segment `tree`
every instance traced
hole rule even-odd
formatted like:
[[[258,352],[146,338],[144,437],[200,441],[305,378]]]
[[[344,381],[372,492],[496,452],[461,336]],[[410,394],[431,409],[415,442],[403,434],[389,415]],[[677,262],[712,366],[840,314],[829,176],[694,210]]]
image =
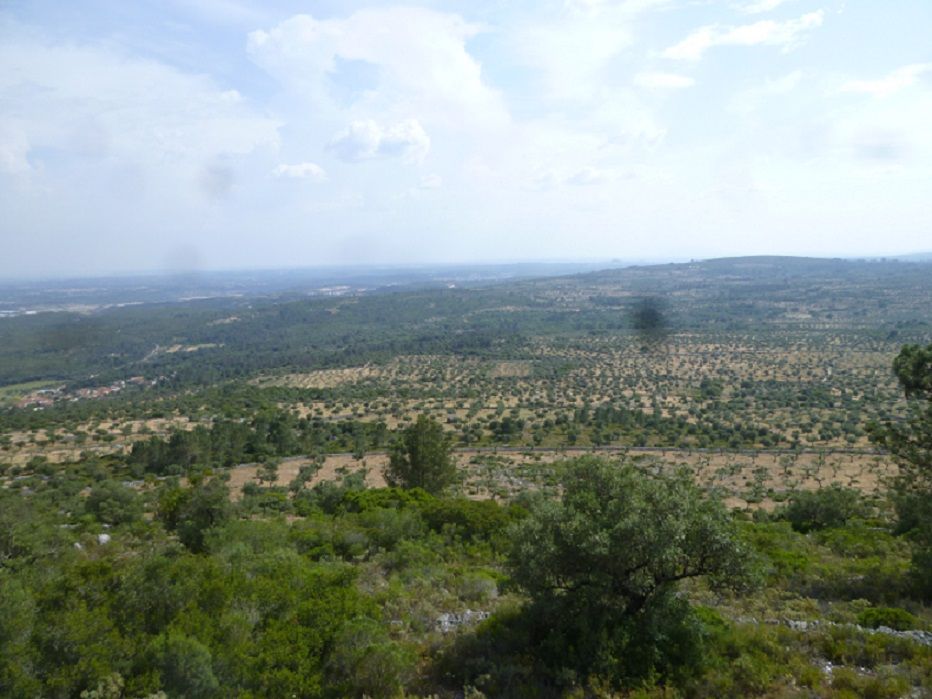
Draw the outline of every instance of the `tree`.
[[[188,699],[196,699],[214,696],[218,693],[219,683],[213,672],[211,654],[208,648],[197,640],[179,633],[173,632],[156,638],[147,649],[148,663],[158,671],[163,689],[172,697]]]
[[[399,441],[394,444],[391,450],[386,479],[390,485],[411,488],[419,487],[432,494],[439,492],[456,480],[456,467],[452,455],[450,440],[438,422],[422,414],[418,416],[417,421],[404,430]]]
[[[678,581],[701,576],[709,577],[714,584],[736,588],[749,581],[746,549],[737,541],[735,526],[720,502],[704,497],[685,472],[672,477],[648,475],[629,464],[612,463],[590,456],[567,464],[562,502],[541,501],[513,532],[509,561],[514,581],[530,594],[539,639],[532,641],[542,654],[542,666],[585,677],[594,671],[619,685],[655,674],[670,675],[700,662],[698,625],[685,601],[675,594]]]
[[[143,505],[141,497],[135,490],[116,481],[103,481],[93,487],[85,502],[85,509],[102,523],[115,525],[137,521],[143,515]]]
[[[912,574],[919,593],[926,599],[932,599],[932,343],[924,348],[917,345],[905,345],[893,362],[893,369],[910,404],[910,416],[904,421],[896,423],[889,421],[881,426],[872,426],[871,438],[893,456],[899,467],[899,475],[896,481],[894,498],[899,521],[898,531],[909,535],[914,542]]]
[[[784,515],[794,529],[802,533],[833,527],[842,527],[851,519],[865,514],[865,507],[859,491],[834,484],[816,491],[801,491],[794,494],[785,510]]]
[[[208,481],[192,479],[191,488],[171,488],[161,496],[159,504],[159,517],[169,531],[176,531],[181,542],[193,552],[204,552],[205,532],[212,527],[222,525],[230,516],[229,490],[225,482],[216,477]]]

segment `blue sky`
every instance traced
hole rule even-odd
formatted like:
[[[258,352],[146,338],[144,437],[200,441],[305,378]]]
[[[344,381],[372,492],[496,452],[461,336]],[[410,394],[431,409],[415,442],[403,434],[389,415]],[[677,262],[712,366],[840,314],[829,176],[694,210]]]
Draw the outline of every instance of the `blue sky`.
[[[926,0],[618,0],[423,2],[249,2],[245,0],[82,1],[6,0],[0,10],[0,276],[147,270],[542,259],[665,259],[747,254],[884,255],[932,250],[932,4]]]

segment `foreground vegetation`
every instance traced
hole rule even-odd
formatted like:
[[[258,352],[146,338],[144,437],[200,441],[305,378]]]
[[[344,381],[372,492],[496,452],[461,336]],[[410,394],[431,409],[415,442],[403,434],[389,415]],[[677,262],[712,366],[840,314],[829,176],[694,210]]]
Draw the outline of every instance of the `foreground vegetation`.
[[[117,310],[82,320],[31,316],[1,328],[8,395],[68,385],[50,407],[6,409],[0,418],[0,696],[97,697],[610,697],[920,697],[932,687],[932,461],[932,348],[900,342],[929,342],[930,328],[918,308],[930,293],[928,277],[876,267],[768,263],[786,277],[764,278],[751,260],[516,284],[487,290],[411,292],[336,300],[240,301]],[[138,374],[144,377],[110,398],[72,400],[68,391]],[[198,348],[153,353],[152,346]],[[740,288],[744,301],[722,309]]]
[[[879,626],[903,630],[930,629],[932,614],[910,576],[910,545],[884,522],[884,507],[849,492],[840,508],[833,493],[793,500],[785,511],[752,520],[731,516],[683,477],[652,476],[637,467],[590,459],[562,464],[563,505],[539,496],[504,504],[396,488],[363,489],[352,478],[295,492],[289,517],[279,514],[280,492],[257,485],[251,495],[232,505],[220,475],[181,484],[171,478],[134,490],[101,463],[76,464],[53,477],[29,476],[2,493],[0,555],[0,686],[5,696],[149,696],[161,690],[169,696],[336,696],[453,695],[467,687],[490,696],[560,696],[575,690],[694,696],[746,696],[801,692],[814,696],[901,696],[932,683],[932,637],[873,630]]]

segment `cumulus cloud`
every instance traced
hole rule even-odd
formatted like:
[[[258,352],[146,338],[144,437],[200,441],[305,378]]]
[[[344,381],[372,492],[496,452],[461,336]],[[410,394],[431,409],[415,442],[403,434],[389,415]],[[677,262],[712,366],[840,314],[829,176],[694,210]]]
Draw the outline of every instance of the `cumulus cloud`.
[[[633,48],[638,37],[637,29],[648,12],[669,4],[670,0],[566,0],[563,11],[556,16],[541,20],[539,14],[509,31],[509,46],[520,62],[536,71],[546,88],[540,92],[548,99],[572,100],[591,99],[602,101],[617,75],[612,66],[624,52]]]
[[[903,66],[876,80],[857,80],[851,81],[842,86],[841,90],[845,92],[862,93],[882,98],[893,94],[916,84],[923,75],[932,71],[932,63],[922,63]]]
[[[388,7],[362,10],[343,18],[321,20],[307,14],[297,15],[269,29],[251,32],[248,38],[248,52],[254,61],[294,89],[299,90],[318,105],[327,105],[333,102],[328,86],[339,61],[362,61],[377,67],[378,83],[374,89],[365,90],[354,96],[353,106],[370,113],[393,113],[403,104],[407,112],[461,126],[479,122],[497,122],[508,118],[499,93],[484,83],[480,64],[466,49],[465,42],[481,30],[478,26],[467,22],[457,15],[412,7]]]
[[[806,33],[822,25],[825,13],[820,10],[805,14],[796,19],[784,21],[764,20],[750,24],[733,26],[710,25],[699,28],[680,42],[666,49],[663,53],[663,57],[679,60],[697,61],[711,48],[718,46],[747,46],[764,45],[779,46],[784,50],[788,50],[799,44]]]
[[[327,175],[324,169],[320,166],[312,162],[303,162],[295,164],[279,164],[273,171],[273,175],[280,178],[305,179],[314,182],[323,182],[327,180]]]
[[[46,43],[26,38],[0,43],[0,65],[5,66],[0,81],[0,132],[16,133],[14,157],[5,154],[11,147],[2,148],[4,162],[23,168],[22,145],[86,157],[129,159],[136,163],[151,163],[163,168],[169,163],[193,162],[198,167],[218,156],[249,153],[262,146],[278,146],[278,121],[254,112],[234,90],[223,90],[205,76],[189,74],[156,61],[127,56],[107,47]]]
[[[669,89],[687,88],[692,86],[696,83],[692,78],[678,74],[659,72],[643,72],[636,75],[633,82],[640,87],[650,88]]]
[[[430,138],[419,122],[414,119],[409,119],[384,128],[372,119],[352,121],[348,127],[336,135],[330,143],[330,150],[343,161],[355,162],[381,158],[399,157],[406,162],[418,162],[425,157],[430,147]]]

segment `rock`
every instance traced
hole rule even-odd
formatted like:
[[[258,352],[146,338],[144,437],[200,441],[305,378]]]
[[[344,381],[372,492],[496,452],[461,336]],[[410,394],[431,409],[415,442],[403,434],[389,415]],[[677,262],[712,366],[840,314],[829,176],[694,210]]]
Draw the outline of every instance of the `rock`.
[[[479,610],[475,611],[468,609],[459,613],[442,613],[435,621],[435,628],[442,633],[447,633],[456,630],[458,627],[469,624],[477,623],[489,617],[490,613],[486,611]]]
[[[102,533],[97,536],[97,540],[98,544],[103,545],[108,544],[111,540],[111,536],[106,533]]]

